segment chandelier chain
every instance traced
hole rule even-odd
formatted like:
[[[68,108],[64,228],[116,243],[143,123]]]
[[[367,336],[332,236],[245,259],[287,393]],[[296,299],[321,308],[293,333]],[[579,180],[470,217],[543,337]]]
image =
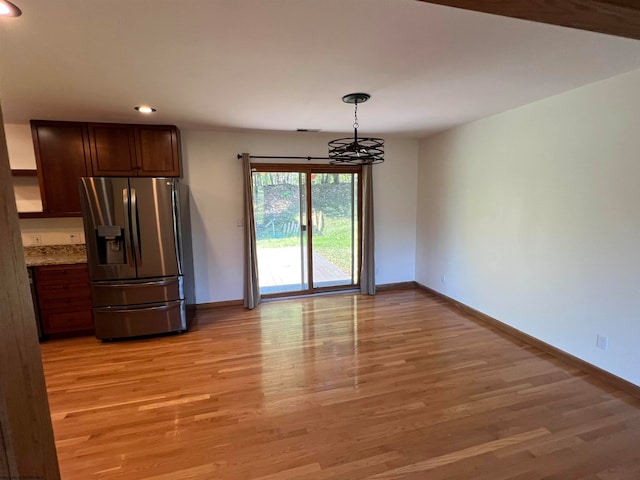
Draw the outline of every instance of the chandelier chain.
[[[358,104],[356,101],[355,106],[354,115],[354,119],[353,128],[357,130],[359,127],[358,117],[357,114]]]

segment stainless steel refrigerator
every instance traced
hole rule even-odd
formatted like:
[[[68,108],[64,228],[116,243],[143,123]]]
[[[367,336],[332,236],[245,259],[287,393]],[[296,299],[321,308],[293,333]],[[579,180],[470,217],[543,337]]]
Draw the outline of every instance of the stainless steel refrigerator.
[[[188,327],[188,316],[193,304],[192,266],[189,229],[188,190],[177,178],[109,177],[86,177],[80,179],[80,187],[96,337],[100,339],[113,339],[172,332],[186,331]]]

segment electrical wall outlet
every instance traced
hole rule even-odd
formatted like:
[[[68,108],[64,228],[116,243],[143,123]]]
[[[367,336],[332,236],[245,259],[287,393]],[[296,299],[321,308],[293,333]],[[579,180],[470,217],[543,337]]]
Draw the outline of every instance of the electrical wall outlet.
[[[69,233],[68,239],[70,244],[79,244],[83,243],[83,241],[81,232],[72,232],[74,233]]]
[[[597,334],[596,343],[596,347],[602,350],[607,351],[608,349],[608,337],[603,335]]]
[[[29,246],[37,246],[42,245],[42,236],[39,234],[29,234],[28,238],[29,242]]]

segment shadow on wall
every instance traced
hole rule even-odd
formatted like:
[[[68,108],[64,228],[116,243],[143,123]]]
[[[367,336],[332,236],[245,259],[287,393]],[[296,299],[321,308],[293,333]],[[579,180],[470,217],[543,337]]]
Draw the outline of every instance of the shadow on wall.
[[[429,171],[428,187],[422,186],[421,190],[426,194],[421,200],[419,211],[423,211],[422,227],[426,229],[425,237],[427,245],[422,251],[427,272],[431,272],[429,282],[433,288],[439,291],[447,291],[446,284],[446,273],[452,271],[456,267],[458,247],[457,242],[461,232],[457,231],[457,225],[454,218],[455,212],[452,206],[456,200],[452,194],[456,187],[456,179],[451,159],[454,158],[455,144],[447,141],[440,141],[428,157],[429,165],[424,164],[420,167]]]
[[[184,242],[191,242],[193,254],[193,264],[195,283],[195,297],[196,304],[203,302],[203,298],[207,298],[210,286],[209,283],[209,276],[206,271],[209,265],[206,230],[204,222],[201,214],[191,192],[190,193],[190,215],[192,236],[188,239],[183,239]],[[203,273],[201,269],[205,270]]]

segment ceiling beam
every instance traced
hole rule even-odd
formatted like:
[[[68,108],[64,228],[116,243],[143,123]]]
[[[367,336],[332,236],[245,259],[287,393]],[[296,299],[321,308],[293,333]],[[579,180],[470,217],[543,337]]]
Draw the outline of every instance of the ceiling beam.
[[[636,0],[509,0],[505,1],[493,0],[418,0],[428,3],[437,4],[481,12],[585,30],[640,40],[640,2]]]

